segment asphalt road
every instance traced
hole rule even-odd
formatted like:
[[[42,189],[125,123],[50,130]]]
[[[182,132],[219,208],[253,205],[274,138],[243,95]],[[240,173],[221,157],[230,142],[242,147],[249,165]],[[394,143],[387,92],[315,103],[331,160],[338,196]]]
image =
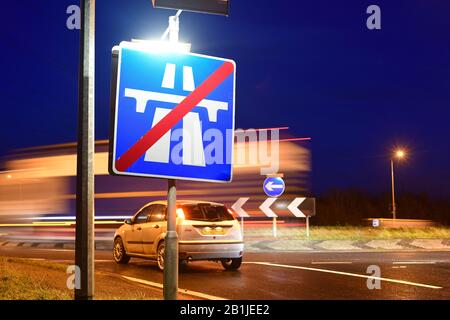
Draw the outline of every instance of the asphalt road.
[[[276,253],[247,253],[244,258],[244,264],[238,272],[224,271],[220,264],[212,262],[194,262],[180,272],[179,287],[199,293],[227,299],[450,299],[450,252],[366,252]],[[130,277],[138,281],[147,281],[162,284],[162,273],[158,271],[154,262],[132,258],[128,265],[118,265],[112,260],[110,251],[96,251],[96,269],[100,271]],[[73,250],[41,249],[14,247],[0,247],[0,255],[60,261],[69,263],[73,261],[74,254]],[[368,266],[379,266],[380,272],[377,279],[367,279],[374,273],[367,273]],[[380,289],[368,289],[367,284],[368,280],[372,284],[376,284],[375,280],[380,280]]]

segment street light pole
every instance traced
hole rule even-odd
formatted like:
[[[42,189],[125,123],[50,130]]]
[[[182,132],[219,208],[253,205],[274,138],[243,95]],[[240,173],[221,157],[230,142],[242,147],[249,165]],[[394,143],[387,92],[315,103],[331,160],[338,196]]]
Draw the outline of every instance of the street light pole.
[[[394,162],[392,158],[391,161],[391,178],[392,196],[392,210],[393,220],[397,219],[396,218],[396,210],[395,193],[395,189],[394,172]]]
[[[80,279],[80,287],[75,289],[75,300],[91,300],[94,296],[94,185],[94,168],[93,164],[95,141],[94,121],[95,61],[95,0],[81,0],[81,7],[80,54],[79,60],[78,125],[77,158],[76,201],[76,226],[75,263],[79,271],[75,276]]]
[[[395,189],[394,170],[394,159],[401,160],[405,158],[406,157],[406,153],[405,151],[401,149],[397,149],[391,158],[391,164],[390,162],[391,168],[391,178],[392,198],[392,212],[394,222],[396,219],[396,215],[397,211],[395,197]]]

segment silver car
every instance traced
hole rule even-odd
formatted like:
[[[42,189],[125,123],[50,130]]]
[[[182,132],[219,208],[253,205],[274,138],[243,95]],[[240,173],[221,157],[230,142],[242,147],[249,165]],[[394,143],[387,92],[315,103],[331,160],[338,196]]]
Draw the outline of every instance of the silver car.
[[[179,244],[179,258],[181,264],[185,264],[189,261],[204,260],[220,261],[224,268],[228,270],[236,270],[241,266],[244,247],[243,238],[239,222],[232,216],[231,211],[222,204],[202,201],[177,201],[177,229]],[[167,201],[156,201],[147,204],[143,207],[130,219],[126,220],[124,224],[117,229],[114,236],[114,243],[113,256],[115,261],[120,264],[128,263],[131,257],[143,258],[156,260],[159,269],[164,270],[164,253],[165,247],[164,240],[167,228],[166,213]]]

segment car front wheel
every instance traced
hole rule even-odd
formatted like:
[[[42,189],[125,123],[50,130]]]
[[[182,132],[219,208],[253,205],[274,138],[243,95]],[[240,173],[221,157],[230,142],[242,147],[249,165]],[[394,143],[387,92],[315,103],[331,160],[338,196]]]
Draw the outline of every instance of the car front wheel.
[[[164,241],[161,241],[158,246],[157,251],[157,263],[159,270],[163,271],[164,269],[165,248],[165,246]]]
[[[239,269],[242,263],[242,257],[238,258],[223,259],[221,260],[222,266],[227,270],[235,270]]]
[[[114,243],[113,256],[116,263],[121,264],[125,264],[129,262],[130,258],[126,253],[125,248],[123,244],[122,239],[119,237],[115,239]]]

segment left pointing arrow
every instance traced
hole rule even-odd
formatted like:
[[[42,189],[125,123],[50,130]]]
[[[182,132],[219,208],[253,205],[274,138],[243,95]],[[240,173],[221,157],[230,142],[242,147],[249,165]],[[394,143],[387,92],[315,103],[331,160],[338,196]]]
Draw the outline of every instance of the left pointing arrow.
[[[300,198],[295,198],[289,205],[287,208],[291,211],[294,216],[299,217],[306,217],[305,214],[297,207],[307,198],[298,197]]]
[[[259,207],[267,217],[277,217],[277,216],[274,211],[271,210],[270,207],[277,199],[277,198],[268,197]]]
[[[272,191],[275,189],[283,189],[284,187],[283,185],[275,184],[271,181],[269,181],[266,185],[267,190]]]
[[[249,215],[247,213],[242,207],[249,199],[250,198],[239,198],[232,206],[231,208],[240,216],[238,217],[249,217]]]

